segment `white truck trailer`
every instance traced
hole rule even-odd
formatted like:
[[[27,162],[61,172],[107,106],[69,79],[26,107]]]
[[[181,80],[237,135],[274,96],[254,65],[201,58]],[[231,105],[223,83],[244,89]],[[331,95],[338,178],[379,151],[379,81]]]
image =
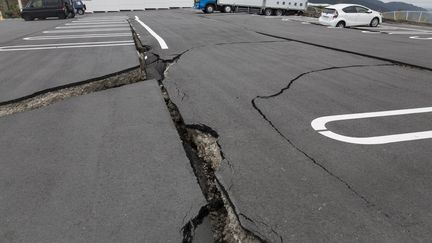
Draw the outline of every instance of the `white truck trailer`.
[[[308,2],[307,0],[195,0],[195,8],[200,9],[207,13],[211,13],[215,10],[219,10],[223,12],[231,12],[240,7],[259,9],[264,14],[268,16],[273,15],[279,16],[290,12],[295,13],[302,13],[306,11]]]

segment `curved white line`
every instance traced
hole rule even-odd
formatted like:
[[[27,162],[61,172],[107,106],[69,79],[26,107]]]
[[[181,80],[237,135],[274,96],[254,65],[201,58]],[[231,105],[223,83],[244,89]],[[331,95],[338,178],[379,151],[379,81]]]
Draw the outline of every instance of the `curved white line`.
[[[432,112],[432,107],[423,107],[425,108],[420,108],[397,110],[384,111],[376,112],[360,113],[340,115],[329,116],[321,117],[316,119],[311,122],[311,126],[322,135],[340,141],[349,143],[360,144],[383,144],[424,139],[432,138],[432,130],[428,131],[388,135],[383,136],[365,137],[351,137],[338,134],[327,130],[326,124],[330,122],[339,121],[359,119],[380,117],[393,116],[413,114],[425,113]]]
[[[143,26],[158,42],[162,49],[168,49],[168,47],[166,43],[163,38],[162,38],[156,33],[148,26],[141,21],[138,16],[135,16],[135,20]]]

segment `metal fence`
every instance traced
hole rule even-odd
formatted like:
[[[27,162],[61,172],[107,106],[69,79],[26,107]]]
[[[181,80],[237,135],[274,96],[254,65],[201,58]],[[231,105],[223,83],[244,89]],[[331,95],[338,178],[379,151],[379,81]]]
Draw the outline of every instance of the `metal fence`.
[[[422,23],[428,23],[432,24],[432,11],[395,11],[393,12],[384,12],[383,14],[383,18],[385,19],[397,21],[404,21]]]

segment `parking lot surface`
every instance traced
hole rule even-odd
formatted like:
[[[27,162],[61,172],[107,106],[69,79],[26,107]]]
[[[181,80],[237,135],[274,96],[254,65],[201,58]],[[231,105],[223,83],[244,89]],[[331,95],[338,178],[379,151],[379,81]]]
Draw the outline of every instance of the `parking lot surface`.
[[[186,124],[204,124],[216,130],[220,137],[219,142],[226,160],[218,173],[233,201],[243,225],[270,242],[287,241],[410,241],[429,237],[430,228],[429,207],[425,204],[430,198],[428,191],[431,182],[423,172],[429,171],[429,139],[368,146],[339,141],[322,135],[310,125],[313,120],[324,116],[425,107],[430,106],[430,57],[423,51],[430,46],[429,42],[414,43],[412,39],[389,35],[368,35],[357,29],[333,29],[297,21],[283,21],[279,18],[267,18],[255,15],[229,14],[204,15],[199,13],[182,11],[170,18],[162,13],[137,15],[140,19],[166,40],[169,49],[162,49],[143,29],[141,35],[143,43],[153,47],[152,51],[165,58],[181,55],[169,69],[164,80],[173,101],[179,108]],[[430,112],[402,117],[393,116],[374,119],[353,120],[329,123],[327,129],[336,133],[352,137],[372,137],[415,132],[430,131]],[[401,62],[415,66],[424,66],[426,69],[405,67]]]
[[[126,21],[127,17],[114,16],[110,18],[85,17],[78,19],[36,21],[32,22],[12,21],[6,31],[6,35],[0,36],[0,60],[1,64],[0,69],[1,74],[0,91],[0,102],[16,99],[44,90],[94,78],[131,68],[139,65],[128,22]],[[2,31],[7,27],[0,27]]]
[[[90,15],[76,20],[34,22],[36,32],[29,33],[23,22],[12,22],[23,31],[10,32],[15,38],[0,39],[1,79],[1,102],[18,99],[43,90],[111,74],[140,64],[127,19],[136,33],[138,44],[144,47],[143,60],[147,81],[55,102],[49,106],[0,118],[0,128],[7,132],[1,137],[3,190],[2,204],[7,206],[1,214],[0,237],[23,241],[36,234],[42,242],[53,240],[64,234],[69,240],[118,241],[179,241],[188,239],[184,226],[195,217],[193,228],[202,223],[200,216],[206,199],[213,206],[187,145],[186,130],[200,127],[216,138],[222,160],[214,172],[220,190],[228,199],[223,202],[231,206],[243,229],[264,242],[351,242],[407,242],[426,241],[432,237],[430,178],[432,98],[431,80],[432,58],[429,27],[383,24],[378,28],[335,29],[317,25],[315,19],[296,16],[268,17],[249,14],[206,14],[193,10],[169,10]],[[214,234],[218,229],[210,218]]]

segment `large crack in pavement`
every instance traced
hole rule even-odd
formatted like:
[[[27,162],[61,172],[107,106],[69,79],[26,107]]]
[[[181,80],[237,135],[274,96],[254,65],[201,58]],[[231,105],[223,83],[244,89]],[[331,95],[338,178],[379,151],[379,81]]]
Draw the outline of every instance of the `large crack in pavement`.
[[[186,124],[176,104],[172,101],[168,92],[164,85],[164,81],[168,74],[170,67],[178,62],[182,56],[193,48],[186,50],[170,59],[162,59],[158,54],[151,52],[151,47],[142,44],[136,31],[131,25],[131,29],[133,34],[137,49],[140,55],[145,73],[149,79],[156,79],[158,82],[168,110],[182,142],[184,150],[190,162],[198,183],[208,204],[202,207],[198,215],[186,223],[183,227],[183,243],[193,242],[195,230],[203,221],[205,217],[209,218],[215,242],[265,242],[267,241],[242,226],[240,222],[239,216],[227,192],[216,176],[216,172],[224,160],[224,156],[218,141],[219,136],[217,132],[211,128],[203,124]]]
[[[109,89],[115,88],[145,80],[145,75],[139,67],[134,67],[118,72],[117,72],[100,77],[78,82],[43,90],[21,98],[0,103],[0,117],[8,116],[13,114],[37,109],[74,97],[88,94]]]
[[[236,26],[245,30],[251,32],[264,36],[287,41],[299,43],[306,45],[313,46],[335,51],[369,58],[387,62],[402,66],[423,70],[432,71],[432,68],[405,62],[395,60],[388,58],[381,57],[354,51],[347,50],[329,46],[301,40],[272,34],[254,30],[245,26],[244,26],[218,19],[215,19],[204,15],[200,15],[199,17],[214,21],[218,21]]]
[[[295,39],[279,36],[266,33],[258,31],[249,30],[261,35],[271,37],[278,39],[295,42],[303,44],[322,48],[326,49],[355,55],[369,58],[387,62],[392,63],[396,65],[404,66],[418,69],[432,71],[432,68],[422,66],[404,62],[399,61],[387,58],[361,53],[333,47],[328,46],[314,43]]]

